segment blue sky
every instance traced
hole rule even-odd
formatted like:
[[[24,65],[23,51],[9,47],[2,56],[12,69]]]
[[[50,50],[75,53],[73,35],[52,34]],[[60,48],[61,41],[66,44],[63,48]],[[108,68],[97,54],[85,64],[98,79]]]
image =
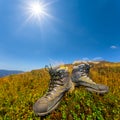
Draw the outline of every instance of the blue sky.
[[[43,67],[47,64],[47,65],[62,62],[66,63],[70,63],[76,60],[87,59],[91,60],[100,59],[104,59],[110,61],[116,62],[120,62],[120,4],[120,0],[57,0],[50,4],[46,7],[47,11],[52,17],[46,17],[45,15],[41,21],[37,21],[37,19],[32,19],[27,21],[28,16],[27,12],[25,8],[27,4],[25,4],[30,0],[26,0],[26,3],[24,2],[25,0],[1,0],[0,3],[0,69],[5,69],[28,70],[37,69]],[[48,3],[52,0],[44,0],[44,4]]]

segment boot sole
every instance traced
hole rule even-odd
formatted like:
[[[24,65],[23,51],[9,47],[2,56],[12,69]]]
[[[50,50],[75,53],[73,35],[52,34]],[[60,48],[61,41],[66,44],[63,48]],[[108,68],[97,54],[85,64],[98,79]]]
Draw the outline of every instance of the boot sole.
[[[86,88],[86,90],[90,92],[94,92],[100,94],[104,94],[109,92],[109,90],[105,89],[107,90],[97,90],[90,88]]]
[[[76,87],[81,86],[85,86],[88,91],[93,92],[99,93],[102,94],[110,92],[109,91],[109,87],[101,84],[94,84],[88,83],[83,81],[83,82],[74,83]]]

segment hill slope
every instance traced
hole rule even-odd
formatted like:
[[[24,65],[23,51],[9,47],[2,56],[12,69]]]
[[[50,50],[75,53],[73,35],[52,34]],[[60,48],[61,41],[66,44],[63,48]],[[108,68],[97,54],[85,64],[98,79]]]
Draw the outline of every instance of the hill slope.
[[[44,118],[46,120],[99,120],[119,120],[120,118],[119,116],[120,112],[120,104],[119,106],[120,100],[120,84],[119,86],[120,80],[120,63],[114,63],[102,62],[98,64],[93,64],[93,68],[92,66],[90,73],[90,76],[95,82],[104,84],[109,86],[111,91],[107,94],[103,96],[98,95],[94,93],[90,93],[85,90],[84,87],[82,87],[76,88],[70,95],[69,93],[64,96],[58,108],[49,115]],[[18,120],[16,119],[25,120],[39,120],[39,118],[35,116],[35,115],[32,110],[32,107],[36,100],[45,94],[46,90],[47,90],[50,77],[48,73],[45,69],[42,69],[38,70],[33,70],[33,71],[22,74],[16,75],[11,75],[0,79],[0,120]],[[65,66],[68,66],[71,70],[72,66],[71,64],[67,65]]]

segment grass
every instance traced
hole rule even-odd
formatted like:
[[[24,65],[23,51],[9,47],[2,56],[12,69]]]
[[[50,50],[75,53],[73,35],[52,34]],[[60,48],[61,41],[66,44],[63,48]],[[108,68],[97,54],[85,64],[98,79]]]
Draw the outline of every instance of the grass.
[[[103,96],[93,93],[88,92],[82,87],[75,88],[75,90],[71,93],[66,93],[66,94],[63,98],[58,108],[48,115],[41,119],[48,120],[120,120],[120,116],[119,118],[120,112],[120,84],[119,86],[120,80],[120,63],[101,63],[96,65],[93,65],[92,69],[91,67],[90,76],[95,82],[104,84],[109,86],[111,91],[107,94]],[[6,77],[0,79],[0,120],[40,120],[40,118],[36,116],[33,112],[32,107],[36,100],[43,96],[47,90],[50,77],[48,73],[45,69],[42,69],[38,70],[33,70],[33,71],[22,74],[17,75],[13,75]],[[67,65],[71,68],[73,66],[71,65]]]

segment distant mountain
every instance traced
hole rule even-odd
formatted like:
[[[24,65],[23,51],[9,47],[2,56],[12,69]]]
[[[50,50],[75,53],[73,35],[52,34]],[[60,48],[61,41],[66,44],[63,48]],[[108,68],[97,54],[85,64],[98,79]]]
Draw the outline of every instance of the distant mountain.
[[[7,75],[16,74],[23,73],[23,71],[13,70],[0,70],[0,77],[9,76]]]

